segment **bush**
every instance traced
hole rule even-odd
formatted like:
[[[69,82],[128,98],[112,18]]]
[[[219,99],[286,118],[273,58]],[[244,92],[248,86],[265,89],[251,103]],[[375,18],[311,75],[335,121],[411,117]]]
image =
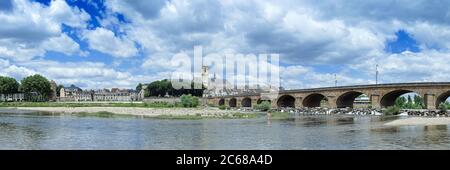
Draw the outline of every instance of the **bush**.
[[[396,115],[400,113],[400,108],[397,106],[391,106],[387,108],[384,112],[385,115]]]
[[[226,108],[226,106],[224,105],[220,105],[218,108],[221,110],[225,110]]]
[[[440,103],[438,107],[438,109],[442,112],[447,112],[447,108],[448,109],[446,104],[444,103]]]
[[[199,105],[199,101],[198,97],[193,96],[190,94],[188,95],[183,95],[180,97],[181,103],[183,107],[197,107]]]
[[[271,109],[271,103],[268,101],[265,101],[261,102],[261,103],[254,106],[254,109],[262,111],[269,111],[267,110]]]

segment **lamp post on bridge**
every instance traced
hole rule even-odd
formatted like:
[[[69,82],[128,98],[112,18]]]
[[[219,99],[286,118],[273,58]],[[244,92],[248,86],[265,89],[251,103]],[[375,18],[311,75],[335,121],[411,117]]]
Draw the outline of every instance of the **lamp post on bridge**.
[[[376,86],[378,83],[378,64],[376,64]]]
[[[335,87],[337,87],[337,74],[334,74],[335,80]]]

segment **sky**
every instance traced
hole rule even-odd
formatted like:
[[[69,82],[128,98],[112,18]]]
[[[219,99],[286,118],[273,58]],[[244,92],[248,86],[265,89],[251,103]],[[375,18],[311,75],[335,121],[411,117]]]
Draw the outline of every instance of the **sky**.
[[[420,82],[439,82],[450,81],[450,1],[368,0],[364,1],[348,0],[318,1],[310,0],[288,0],[272,1],[250,0],[153,0],[149,1],[137,0],[1,0],[0,7],[0,75],[13,77],[19,80],[33,74],[41,74],[63,85],[74,84],[82,88],[134,88],[139,83],[146,83],[156,80],[168,78],[175,69],[170,62],[173,55],[181,52],[192,53],[194,46],[202,46],[204,53],[223,53],[229,51],[245,54],[276,53],[280,55],[280,73],[282,86],[287,89],[292,89],[334,86],[336,73],[338,85],[375,84],[375,65],[379,65],[379,83]]]

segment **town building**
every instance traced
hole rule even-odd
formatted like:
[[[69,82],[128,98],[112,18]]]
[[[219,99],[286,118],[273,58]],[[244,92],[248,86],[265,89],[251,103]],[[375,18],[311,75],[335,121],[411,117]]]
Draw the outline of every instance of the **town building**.
[[[16,93],[14,94],[0,94],[0,102],[12,102],[25,101],[25,97],[24,93]]]
[[[134,90],[124,89],[112,88],[111,91],[107,89],[98,90],[94,92],[93,96],[93,100],[96,101],[137,101],[139,100],[139,96],[137,92]]]

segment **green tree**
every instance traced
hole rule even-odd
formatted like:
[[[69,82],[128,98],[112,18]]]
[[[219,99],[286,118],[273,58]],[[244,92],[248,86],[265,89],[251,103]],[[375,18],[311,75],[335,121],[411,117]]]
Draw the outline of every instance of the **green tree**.
[[[271,109],[271,103],[268,101],[262,101],[261,103],[254,106],[254,109],[262,111],[269,111],[267,110]]]
[[[57,96],[60,96],[60,90],[65,87],[62,85],[58,85],[56,89]]]
[[[6,77],[0,76],[0,94],[8,94],[17,93],[19,88],[19,84],[15,79],[10,77]]]
[[[203,88],[199,89],[194,89],[195,85],[194,83],[191,83],[191,88],[189,89],[182,88],[180,89],[174,89],[170,80],[164,79],[165,80],[155,81],[150,83],[147,87],[148,95],[151,96],[163,96],[167,94],[173,96],[180,96],[184,94],[190,94],[193,96],[202,96],[203,94],[204,86],[200,86]]]
[[[142,90],[142,84],[140,82],[136,87],[136,91],[139,92]]]
[[[446,104],[444,103],[440,103],[438,107],[438,109],[442,112],[447,112],[448,108]]]
[[[405,107],[407,102],[405,97],[402,96],[398,98],[395,100],[395,106],[399,108],[404,108]]]
[[[384,110],[384,115],[398,115],[400,112],[400,108],[396,106],[390,106],[385,109],[387,110]]]
[[[199,105],[199,101],[198,97],[194,96],[190,95],[192,94],[185,95],[187,94],[184,94],[180,97],[181,103],[183,106],[184,107],[197,107]]]
[[[417,95],[415,95],[414,98],[414,108],[417,109],[421,109],[425,108],[424,103],[424,102],[421,96]]]
[[[47,98],[51,93],[51,85],[47,78],[44,77],[38,74],[37,74],[35,75],[34,75],[26,77],[22,80],[21,81],[20,91],[25,92],[23,93],[29,94],[33,92],[35,92]]]

